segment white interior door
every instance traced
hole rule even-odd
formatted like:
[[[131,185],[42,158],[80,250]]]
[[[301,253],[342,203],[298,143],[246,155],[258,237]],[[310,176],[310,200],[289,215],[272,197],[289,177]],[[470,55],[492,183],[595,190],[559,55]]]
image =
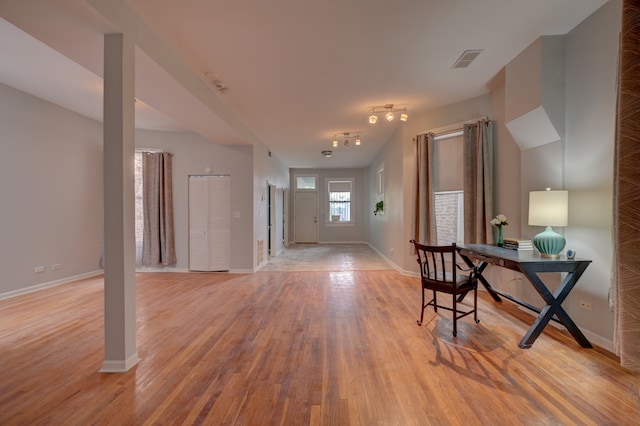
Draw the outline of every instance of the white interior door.
[[[317,243],[317,193],[314,191],[295,192],[294,210],[295,208],[294,224],[295,230],[294,235],[296,243]]]
[[[230,269],[230,176],[190,176],[189,181],[189,269],[196,271],[226,271]]]
[[[269,256],[275,256],[277,253],[276,243],[277,241],[277,236],[276,205],[276,186],[268,183],[268,216],[267,214],[268,221],[267,228],[268,236],[268,252]]]
[[[209,271],[228,271],[230,268],[230,176],[212,176],[210,182],[210,204],[209,209],[210,213],[209,238]]]
[[[208,271],[208,219],[209,211],[208,207],[209,201],[209,186],[206,180],[195,177],[190,177],[189,182],[189,269],[197,271]]]

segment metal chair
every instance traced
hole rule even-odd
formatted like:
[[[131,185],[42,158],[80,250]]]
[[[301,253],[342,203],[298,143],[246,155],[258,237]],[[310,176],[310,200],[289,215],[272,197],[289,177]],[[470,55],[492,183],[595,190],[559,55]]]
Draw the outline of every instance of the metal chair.
[[[412,239],[417,255],[417,261],[420,267],[422,290],[422,307],[420,319],[416,323],[421,326],[424,318],[424,311],[427,306],[433,306],[436,313],[439,307],[453,312],[453,336],[457,336],[457,320],[473,313],[475,322],[479,323],[477,316],[477,280],[475,267],[465,269],[460,267],[456,262],[457,252],[456,245],[444,246],[431,246],[421,244]],[[473,291],[473,309],[465,311],[458,309],[458,297],[466,295],[469,291]],[[445,293],[452,296],[452,307],[437,304],[437,292]],[[425,304],[425,294],[428,290],[433,292],[433,298]],[[455,272],[459,269],[469,274]]]

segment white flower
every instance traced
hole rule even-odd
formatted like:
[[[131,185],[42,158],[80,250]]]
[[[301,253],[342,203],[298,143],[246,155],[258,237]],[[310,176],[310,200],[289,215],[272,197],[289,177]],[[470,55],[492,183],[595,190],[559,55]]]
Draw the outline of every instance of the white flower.
[[[502,214],[500,214],[493,218],[490,222],[490,224],[499,228],[503,226],[507,226],[508,222],[506,216]]]

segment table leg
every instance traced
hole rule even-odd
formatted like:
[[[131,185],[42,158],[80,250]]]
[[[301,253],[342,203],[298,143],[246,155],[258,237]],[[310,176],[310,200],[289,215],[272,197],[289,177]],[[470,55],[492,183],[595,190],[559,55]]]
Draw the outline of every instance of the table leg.
[[[501,302],[502,300],[492,287],[491,285],[482,274],[485,269],[487,268],[488,264],[487,262],[482,262],[482,260],[477,268],[477,278],[480,282],[486,289],[492,297],[494,301]],[[472,260],[467,256],[460,254],[460,256],[464,261],[467,266],[472,267],[476,267]],[[462,301],[466,295],[466,292],[458,297],[458,302]]]
[[[525,349],[530,347],[555,314],[558,319],[567,329],[581,346],[587,348],[592,348],[592,345],[562,307],[561,305],[575,285],[582,274],[588,265],[584,265],[580,265],[576,271],[569,272],[554,295],[549,290],[537,275],[536,271],[523,268],[524,274],[547,304],[541,311],[534,323],[527,332],[518,346]]]

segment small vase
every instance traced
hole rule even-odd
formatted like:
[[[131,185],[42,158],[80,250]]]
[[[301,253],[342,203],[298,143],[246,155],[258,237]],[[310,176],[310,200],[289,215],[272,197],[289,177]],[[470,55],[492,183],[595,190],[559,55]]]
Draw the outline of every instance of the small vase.
[[[503,232],[502,227],[498,227],[498,234],[497,245],[501,247],[503,244]]]

